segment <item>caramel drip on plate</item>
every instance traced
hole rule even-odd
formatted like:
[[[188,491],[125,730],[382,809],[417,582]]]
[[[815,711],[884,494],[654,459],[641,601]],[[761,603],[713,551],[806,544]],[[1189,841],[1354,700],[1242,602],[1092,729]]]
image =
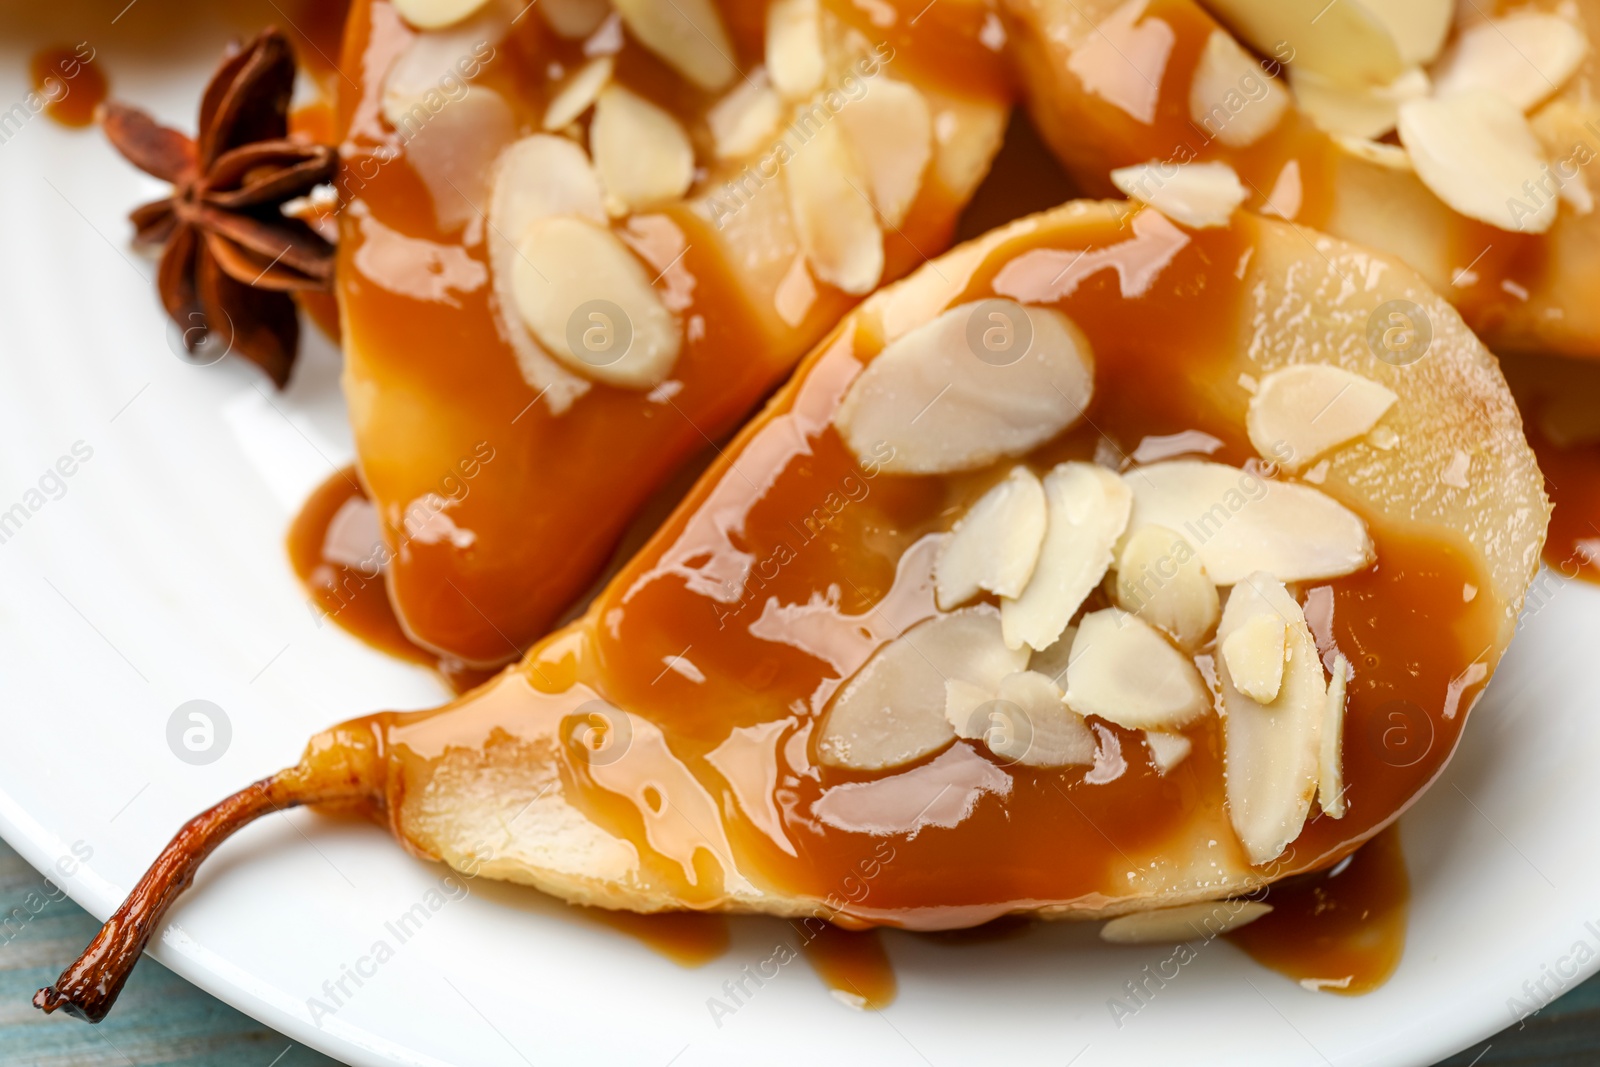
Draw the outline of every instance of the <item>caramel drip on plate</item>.
[[[306,501],[292,523],[285,543],[294,572],[324,617],[375,648],[403,660],[434,667],[455,692],[462,693],[485,681],[493,672],[475,670],[417,644],[406,633],[390,605],[383,574],[389,554],[378,533],[376,516],[353,465],[331,475]]]
[[[838,999],[851,1006],[866,1010],[879,1010],[889,1005],[896,996],[897,982],[878,929],[852,931],[828,923],[801,940],[801,952],[813,969]]]
[[[1275,910],[1252,923],[1225,935],[1259,963],[1289,977],[1308,989],[1350,995],[1366,994],[1384,984],[1397,967],[1404,948],[1410,885],[1402,853],[1398,826],[1390,826],[1353,854],[1327,870],[1273,886],[1264,898]]]
[[[672,912],[649,914],[584,907],[580,912],[584,917],[631,938],[684,967],[699,967],[724,956],[730,943],[730,920],[725,915],[699,912]]]
[[[108,79],[95,61],[95,50],[86,42],[75,45],[54,46],[40,50],[31,57],[30,72],[33,89],[45,100],[44,113],[60,125],[71,128],[82,128],[93,124],[96,108],[108,97]]]

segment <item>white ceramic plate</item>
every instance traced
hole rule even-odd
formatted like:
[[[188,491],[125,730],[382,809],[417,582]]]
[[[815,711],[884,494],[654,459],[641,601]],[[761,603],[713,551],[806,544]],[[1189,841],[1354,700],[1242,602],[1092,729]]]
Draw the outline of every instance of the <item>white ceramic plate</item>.
[[[889,935],[901,996],[882,1014],[847,1011],[797,962],[718,1026],[706,1005],[741,968],[769,957],[787,927],[761,919],[736,923],[732,952],[700,970],[686,970],[532,892],[481,883],[440,910],[330,1014],[313,1019],[308,1002],[357,963],[447,872],[404,855],[379,829],[296,813],[264,820],[221,848],[173,914],[154,955],[186,978],[291,1037],[354,1064],[519,1063],[741,1064],[961,1064],[1004,1056],[1014,1063],[1428,1064],[1515,1021],[1509,998],[1541,1004],[1600,964],[1600,851],[1588,847],[1600,822],[1600,674],[1594,665],[1600,590],[1543,578],[1521,635],[1444,776],[1402,823],[1414,894],[1408,947],[1397,975],[1377,993],[1355,999],[1308,992],[1216,942],[1118,1027],[1107,1003],[1170,949],[1106,947],[1087,929],[1056,927],[1018,941],[957,945]],[[144,260],[128,251],[127,209],[162,190],[117,160],[95,132],[66,132],[39,116],[0,142],[0,514],[22,502],[27,521],[0,544],[0,723],[0,832],[20,852],[95,915],[105,917],[180,823],[225,794],[296,759],[305,737],[332,722],[378,707],[427,707],[446,695],[431,675],[379,656],[330,625],[318,627],[286,563],[280,539],[297,503],[351,451],[330,345],[310,343],[292,390],[277,396],[245,365],[189,366],[171,354]],[[35,10],[27,27],[0,12],[0,109],[25,96],[25,57],[40,42],[93,40],[120,93],[184,128],[226,28],[204,21],[202,4],[179,32],[133,45],[98,11],[91,27]],[[195,698],[225,709],[232,741],[215,763],[196,767],[176,759],[165,738],[174,709]],[[93,456],[36,499],[27,492],[79,441]],[[148,6],[123,18],[162,17]]]

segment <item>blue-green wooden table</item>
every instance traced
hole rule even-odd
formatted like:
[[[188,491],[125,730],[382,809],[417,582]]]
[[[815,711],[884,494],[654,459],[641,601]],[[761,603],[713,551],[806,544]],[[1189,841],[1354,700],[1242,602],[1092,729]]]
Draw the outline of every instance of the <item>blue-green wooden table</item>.
[[[195,988],[150,959],[141,964],[129,982],[114,1013],[97,1027],[61,1016],[46,1016],[30,1007],[32,992],[56,978],[63,964],[81,950],[99,925],[68,899],[53,901],[32,915],[24,902],[47,889],[43,878],[0,841],[0,1066],[13,1067],[324,1067],[336,1062],[293,1042]],[[1600,1062],[1600,980],[1599,976],[1565,995],[1519,1029],[1507,1031],[1445,1062],[1450,1067],[1593,1067]]]

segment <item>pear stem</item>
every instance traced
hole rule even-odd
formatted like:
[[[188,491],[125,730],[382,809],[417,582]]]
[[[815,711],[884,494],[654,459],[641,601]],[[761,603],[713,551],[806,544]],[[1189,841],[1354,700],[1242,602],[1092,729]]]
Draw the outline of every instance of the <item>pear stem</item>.
[[[161,929],[166,912],[193,880],[199,866],[226,838],[263,815],[307,804],[363,800],[373,796],[372,781],[357,773],[329,774],[308,762],[279,772],[247,786],[189,821],[161,852],[116,912],[109,918],[83,953],[61,974],[54,985],[37,991],[33,1005],[47,1013],[62,1009],[93,1024],[102,1020],[112,1007],[152,935]]]

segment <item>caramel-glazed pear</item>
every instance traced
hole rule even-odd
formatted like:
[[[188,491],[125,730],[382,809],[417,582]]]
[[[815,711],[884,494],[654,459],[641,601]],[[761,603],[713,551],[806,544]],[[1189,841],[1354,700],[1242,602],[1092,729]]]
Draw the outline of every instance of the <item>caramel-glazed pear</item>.
[[[358,87],[341,98],[344,194],[337,275],[347,395],[362,480],[383,524],[388,595],[409,637],[446,660],[486,669],[514,661],[589,592],[639,508],[685,463],[723,440],[857,300],[948,247],[959,213],[987,172],[1009,116],[1011,91],[1000,54],[978,40],[987,9],[982,0],[947,0],[917,17],[919,3],[887,3],[872,16],[848,0],[768,4],[734,0],[585,5],[360,1],[354,4],[343,54]]]
[[[201,858],[251,817],[297,803],[364,805],[414,854],[604,908],[819,915],[843,924],[955,929],[1010,914],[1091,920],[1229,898],[1339,860],[1393,820],[1439,772],[1511,636],[1548,517],[1540,476],[1496,364],[1450,306],[1402,264],[1339,241],[1239,212],[1226,226],[1190,231],[1151,209],[1083,201],[1014,223],[939,258],[850,313],[584,614],[482,688],[439,710],[355,719],[316,738],[302,763],[237,794],[183,829],[79,962],[35,1002],[99,1018]],[[1428,352],[1404,367],[1368,341],[1368,320],[1393,300],[1432,322]],[[1426,753],[1387,748],[1394,707],[1432,729]],[[869,890],[842,901],[836,887],[866,870]]]
[[[1313,0],[1003,0],[1010,40],[1034,119],[1055,152],[1087,192],[1158,196],[1177,170],[1207,162],[1235,169],[1246,206],[1399,256],[1451,301],[1494,352],[1600,357],[1600,310],[1589,296],[1600,282],[1600,217],[1593,198],[1600,189],[1600,48],[1600,2],[1521,0],[1493,5],[1453,4],[1446,0],[1358,0],[1329,7]]]

